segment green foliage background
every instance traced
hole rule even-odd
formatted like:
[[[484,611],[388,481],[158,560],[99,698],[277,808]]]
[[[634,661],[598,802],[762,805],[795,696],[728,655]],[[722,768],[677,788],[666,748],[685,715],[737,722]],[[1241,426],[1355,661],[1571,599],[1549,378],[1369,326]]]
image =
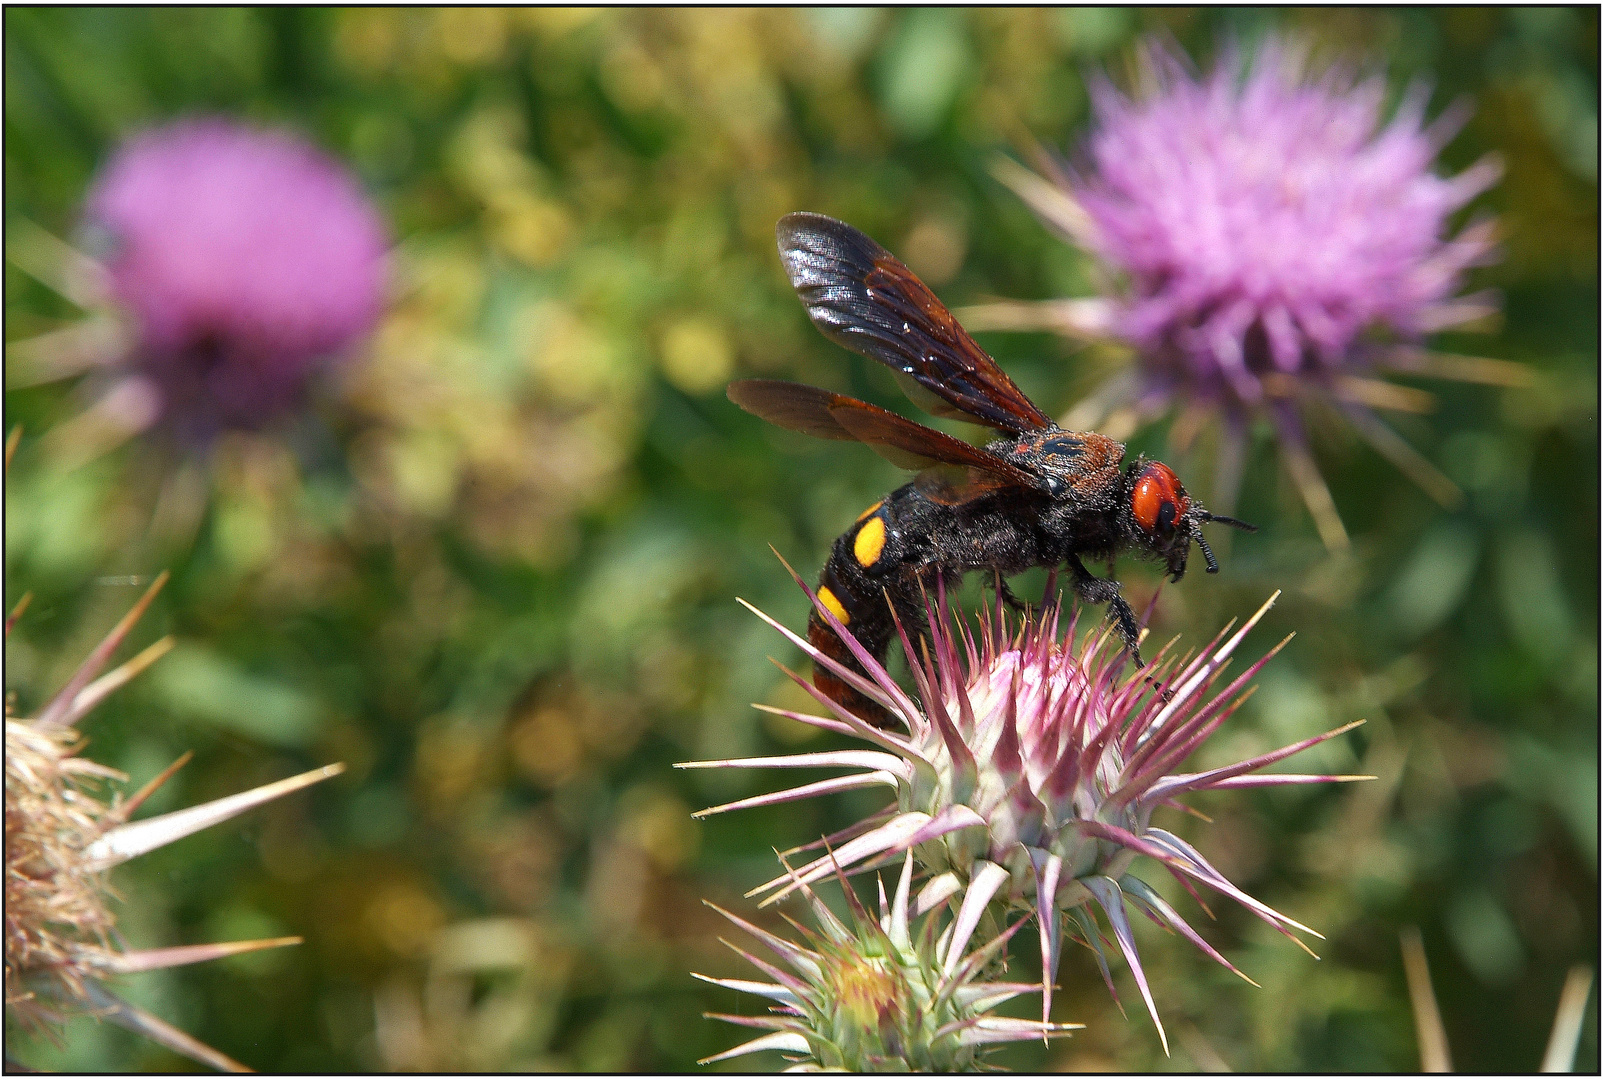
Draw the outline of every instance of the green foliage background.
[[[750,915],[740,893],[772,874],[772,851],[841,826],[868,807],[845,800],[693,823],[689,811],[755,791],[762,778],[679,774],[671,761],[797,747],[802,732],[763,720],[747,702],[797,700],[767,656],[798,658],[733,601],[737,594],[798,627],[805,605],[767,545],[810,574],[839,530],[898,478],[863,448],[786,437],[729,406],[721,389],[736,374],[778,374],[905,408],[887,376],[815,334],[785,283],[773,247],[774,220],[802,207],[846,218],[900,253],[952,304],[1088,293],[1086,260],[1053,239],[987,169],[1029,136],[1065,149],[1086,129],[1086,72],[1126,73],[1137,34],[1169,32],[1205,64],[1221,35],[1299,29],[1322,51],[1433,85],[1432,113],[1467,95],[1475,116],[1442,157],[1451,172],[1495,151],[1507,173],[1476,205],[1501,216],[1505,258],[1475,277],[1506,297],[1502,326],[1440,346],[1529,364],[1530,390],[1424,382],[1439,408],[1398,426],[1467,491],[1464,507],[1444,511],[1340,426],[1321,431],[1315,449],[1355,542],[1345,560],[1328,556],[1261,431],[1240,513],[1266,528],[1231,545],[1222,574],[1166,590],[1153,629],[1194,642],[1285,589],[1249,657],[1298,632],[1214,751],[1238,757],[1366,716],[1319,764],[1382,777],[1347,790],[1226,792],[1181,826],[1241,886],[1329,935],[1317,963],[1224,902],[1203,932],[1265,987],[1248,987],[1148,924],[1136,930],[1177,1049],[1167,1062],[1122,970],[1123,1020],[1085,954],[1068,957],[1056,1016],[1089,1025],[1062,1046],[1012,1050],[1014,1067],[1195,1069],[1216,1056],[1237,1070],[1412,1070],[1418,1063],[1398,929],[1420,925],[1458,1068],[1524,1071],[1537,1065],[1567,968],[1598,958],[1597,9],[1267,10],[611,10],[9,9],[5,13],[5,215],[71,239],[84,187],[119,137],[197,109],[296,126],[352,164],[388,215],[395,239],[395,305],[363,358],[287,429],[225,440],[190,476],[208,507],[190,538],[162,529],[156,507],[179,467],[135,443],[72,468],[40,437],[84,409],[93,389],[68,382],[6,390],[6,422],[28,432],[6,490],[6,599],[37,595],[7,650],[6,683],[25,710],[56,685],[163,566],[175,575],[133,645],[172,631],[180,647],[97,714],[90,753],[143,782],[187,748],[198,755],[150,809],[171,809],[338,759],[351,770],[330,784],[141,860],[117,878],[127,939],[138,946],[290,932],[307,937],[301,948],[125,980],[130,997],[258,1070],[525,1068],[686,1071],[739,1036],[699,1013],[752,1009],[686,973],[743,974],[703,896]],[[1047,410],[1061,415],[1115,359],[1028,334],[980,337]],[[109,1026],[81,1020],[60,1047],[17,1034],[9,1052],[35,1065],[72,1069],[184,1068],[186,1064]],[[58,327],[80,313],[10,264],[4,277],[8,341]],[[1577,1066],[1598,1069],[1595,989]],[[1124,568],[1133,595],[1151,595],[1150,569]],[[1211,475],[1205,457],[1171,462],[1186,478]],[[1162,423],[1132,445],[1161,452]]]

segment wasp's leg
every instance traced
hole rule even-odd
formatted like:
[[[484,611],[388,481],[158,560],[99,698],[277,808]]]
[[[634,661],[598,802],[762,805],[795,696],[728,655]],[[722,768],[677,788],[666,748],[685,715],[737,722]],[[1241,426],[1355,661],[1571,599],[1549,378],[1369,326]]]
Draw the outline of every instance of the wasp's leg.
[[[1097,578],[1086,569],[1078,556],[1071,554],[1067,561],[1073,580],[1075,595],[1083,602],[1093,604],[1107,604],[1121,638],[1137,667],[1143,666],[1139,651],[1140,628],[1133,610],[1120,593],[1121,586],[1116,580]]]
[[[1025,609],[1025,605],[1012,592],[1000,571],[994,571],[993,580],[998,598],[1011,610],[1022,613]]]

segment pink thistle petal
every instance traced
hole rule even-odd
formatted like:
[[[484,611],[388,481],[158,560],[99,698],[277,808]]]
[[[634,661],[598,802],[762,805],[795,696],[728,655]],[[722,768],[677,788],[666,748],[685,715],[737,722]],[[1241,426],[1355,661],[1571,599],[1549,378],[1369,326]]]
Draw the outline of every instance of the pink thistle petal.
[[[1063,865],[1060,856],[1032,848],[1030,852],[1037,880],[1036,899],[1037,907],[1036,916],[1038,927],[1043,975],[1042,986],[1043,1005],[1042,1022],[1049,1022],[1055,976],[1061,952],[1061,929],[1055,905],[1056,892]]]
[[[1363,724],[1362,719],[1304,740],[1232,765],[1197,774],[1180,774],[1155,782],[1142,797],[1148,801],[1174,795],[1184,791],[1216,786],[1216,782],[1256,770],[1341,735]]]
[[[880,828],[850,841],[832,856],[817,860],[795,874],[781,876],[751,890],[745,895],[754,896],[784,885],[761,902],[763,907],[784,898],[800,884],[809,884],[826,876],[837,866],[844,869],[852,867],[868,857],[888,852],[898,853],[957,829],[985,825],[984,819],[967,807],[953,806],[945,809],[935,817],[915,811],[899,815]]]
[[[703,900],[704,904],[756,938],[809,978],[817,976],[819,955],[804,949],[737,916],[710,901]],[[794,977],[777,969],[769,970],[754,961],[757,966],[777,982],[790,986]],[[729,945],[731,949],[740,952],[737,946]]]
[[[138,343],[128,363],[160,388],[167,415],[186,436],[207,438],[222,427],[252,427],[295,403],[309,377],[366,335],[383,311],[387,239],[382,222],[353,177],[342,166],[290,132],[257,130],[216,116],[185,119],[135,135],[118,148],[86,197],[83,219],[93,233],[106,239],[105,274],[111,292],[137,328]]]
[[[181,966],[267,949],[297,945],[303,942],[302,937],[293,936],[281,938],[158,948],[110,954],[105,964],[109,970],[122,974],[128,974]]]
[[[1155,738],[1166,723],[1172,719],[1182,719],[1184,705],[1203,683],[1221,668],[1249,632],[1262,618],[1279,598],[1281,591],[1277,590],[1231,638],[1210,660],[1197,666],[1196,670],[1187,676],[1185,683],[1177,690],[1137,740],[1138,749]]]
[[[1123,1016],[1125,1014],[1111,975],[1111,971],[1102,947],[1103,938],[1092,915],[1082,906],[1076,906],[1069,913],[1080,928],[1086,944],[1094,953],[1101,974],[1112,999]]]
[[[964,900],[957,917],[943,965],[943,970],[949,975],[955,971],[971,936],[991,899],[1009,875],[1006,869],[992,862],[980,861],[973,867]]]
[[[92,864],[102,868],[111,867],[290,793],[340,774],[345,768],[343,764],[335,764],[256,788],[249,791],[148,819],[119,826],[104,834],[85,851],[85,857]]]
[[[40,712],[34,723],[41,724],[64,723],[81,693],[109,659],[111,655],[148,608],[167,581],[170,575],[165,569],[156,578],[138,602],[115,626],[83,662],[71,678]]]
[[[837,720],[799,712],[759,703],[752,703],[752,707],[760,711],[792,720],[805,725],[838,734],[855,735],[858,730],[853,725]],[[794,678],[800,678],[787,670],[786,674]]]
[[[962,890],[962,883],[956,874],[948,871],[931,879],[921,890],[916,902],[916,913],[922,915],[943,903],[949,898]]]
[[[913,770],[905,759],[887,753],[870,751],[838,750],[790,755],[696,761],[675,763],[674,768],[691,769],[729,767],[758,768],[802,768],[838,766],[860,768],[891,773],[904,780],[911,777]]]
[[[25,593],[19,600],[5,620],[4,633],[8,638],[13,627],[32,602],[33,595],[31,591]],[[10,453],[14,448],[21,431],[20,426],[13,429],[13,434],[7,443],[7,459],[8,463]]]
[[[690,977],[713,985],[766,998],[786,1005],[795,1006],[798,1002],[796,994],[791,990],[778,984],[762,983],[751,980],[731,979],[711,977],[692,972]]]
[[[244,1073],[251,1071],[243,1065],[162,1020],[122,1000],[93,982],[84,984],[87,1000],[97,1017],[117,1024],[204,1066],[222,1072]]]
[[[1150,991],[1123,905],[1123,895],[1117,883],[1107,877],[1095,876],[1081,881],[1092,892],[1107,915],[1118,943],[1135,979],[1159,1034],[1166,1056],[1169,1054],[1166,1035]]]
[[[841,791],[881,785],[895,789],[899,786],[898,777],[892,773],[881,771],[828,779],[743,799],[697,811],[692,814],[692,818],[700,819],[731,811],[800,800]]]
[[[168,634],[110,672],[91,683],[76,696],[60,722],[72,726],[112,693],[127,683],[172,649],[176,640]]]
[[[1206,785],[1208,790],[1298,784],[1334,782],[1353,782],[1377,780],[1378,776],[1366,775],[1329,774],[1324,775],[1310,774],[1271,774],[1254,776],[1238,776]]]
[[[1317,958],[1296,936],[1285,930],[1285,926],[1290,926],[1321,939],[1324,935],[1277,911],[1238,888],[1214,868],[1191,845],[1164,830],[1153,828],[1147,834],[1161,846],[1169,849],[1180,857],[1170,865],[1179,865],[1198,880],[1231,897],[1251,910]]]
[[[809,1045],[805,1037],[799,1034],[776,1032],[750,1041],[723,1052],[699,1060],[697,1064],[706,1065],[740,1056],[771,1050],[776,1050],[797,1053],[808,1053]],[[709,1018],[724,1018],[709,1013]]]
[[[1238,969],[1204,939],[1154,890],[1143,881],[1130,875],[1120,878],[1120,884],[1126,895],[1132,897],[1156,913],[1162,923],[1166,923],[1184,936],[1208,956],[1253,986],[1258,987],[1257,983]]]

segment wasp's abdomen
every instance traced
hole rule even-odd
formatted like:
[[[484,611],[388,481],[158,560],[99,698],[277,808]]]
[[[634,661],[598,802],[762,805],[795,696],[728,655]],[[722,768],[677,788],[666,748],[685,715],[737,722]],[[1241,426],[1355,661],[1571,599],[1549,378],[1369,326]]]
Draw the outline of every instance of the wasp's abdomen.
[[[897,522],[896,508],[906,488],[868,508],[836,541],[818,582],[819,601],[836,617],[874,659],[882,663],[895,630],[890,604],[903,601],[905,548]],[[885,709],[822,664],[815,664],[814,685],[827,697],[877,726],[888,726],[889,716]],[[808,637],[813,647],[853,672],[868,677],[863,666],[815,608],[809,616]]]

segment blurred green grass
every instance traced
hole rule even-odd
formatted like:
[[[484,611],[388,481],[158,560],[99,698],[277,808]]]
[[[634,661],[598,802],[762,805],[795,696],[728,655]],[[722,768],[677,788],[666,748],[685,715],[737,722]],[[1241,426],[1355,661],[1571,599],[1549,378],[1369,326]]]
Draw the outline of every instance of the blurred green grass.
[[[1442,347],[1522,361],[1538,376],[1529,391],[1427,383],[1440,408],[1400,429],[1469,494],[1463,509],[1441,511],[1367,448],[1336,430],[1315,447],[1356,544],[1349,562],[1330,561],[1263,437],[1255,444],[1241,515],[1267,527],[1232,544],[1223,574],[1166,590],[1154,632],[1196,641],[1285,588],[1258,642],[1298,631],[1218,752],[1265,747],[1365,716],[1339,764],[1382,777],[1350,792],[1229,792],[1204,801],[1198,844],[1245,888],[1330,936],[1319,964],[1227,907],[1205,933],[1265,986],[1254,991],[1170,940],[1143,944],[1160,1006],[1183,1033],[1166,1064],[1147,1025],[1114,1009],[1087,953],[1066,961],[1057,1015],[1089,1026],[1063,1047],[1012,1050],[1015,1067],[1193,1068],[1213,1053],[1238,1070],[1410,1070],[1418,1064],[1397,931],[1420,925],[1458,1069],[1521,1072],[1538,1063],[1567,967],[1597,957],[1597,11],[1580,9],[578,11],[574,10],[11,9],[6,25],[6,216],[72,238],[83,188],[118,137],[177,114],[213,110],[300,128],[353,165],[388,214],[395,236],[395,303],[366,357],[289,431],[224,440],[203,468],[208,507],[191,541],[149,526],[169,467],[136,445],[69,471],[33,442],[90,401],[90,384],[7,388],[5,421],[29,432],[6,488],[6,597],[37,596],[7,648],[7,681],[25,708],[84,653],[133,597],[126,575],[175,574],[135,645],[173,631],[182,648],[106,705],[90,731],[95,756],[144,780],[186,748],[198,755],[162,797],[178,806],[337,759],[351,771],[323,789],[145,860],[118,879],[133,945],[206,941],[239,925],[307,936],[265,969],[223,964],[127,979],[128,995],[254,1068],[279,1071],[417,1068],[684,1069],[733,1040],[699,1012],[736,1005],[686,972],[736,973],[702,897],[742,911],[740,892],[771,875],[772,852],[852,821],[850,801],[692,823],[688,811],[746,792],[737,779],[671,771],[673,760],[758,752],[800,737],[746,704],[794,699],[766,656],[797,660],[734,596],[799,626],[805,606],[767,546],[810,574],[841,527],[898,478],[872,454],[769,430],[724,401],[730,376],[779,374],[904,407],[885,374],[818,337],[788,289],[773,250],[773,221],[804,207],[846,218],[903,255],[950,304],[1085,293],[1086,260],[1055,241],[986,170],[1026,134],[1062,148],[1085,130],[1085,73],[1122,70],[1138,33],[1168,32],[1203,60],[1221,35],[1303,30],[1323,49],[1431,83],[1433,112],[1466,95],[1476,113],[1442,158],[1452,171],[1496,151],[1506,178],[1477,204],[1501,216],[1506,256],[1475,279],[1506,297],[1501,329]],[[984,335],[982,342],[1050,412],[1060,413],[1091,385],[1095,360],[1037,335]],[[64,1069],[182,1068],[171,1056],[86,1020],[60,1049],[19,1037],[22,1060]],[[75,310],[9,264],[5,280],[9,341],[62,324]],[[1598,1069],[1595,992],[1577,1067]],[[1149,594],[1156,577],[1132,567],[1131,591]],[[1131,445],[1157,451],[1161,425]]]

